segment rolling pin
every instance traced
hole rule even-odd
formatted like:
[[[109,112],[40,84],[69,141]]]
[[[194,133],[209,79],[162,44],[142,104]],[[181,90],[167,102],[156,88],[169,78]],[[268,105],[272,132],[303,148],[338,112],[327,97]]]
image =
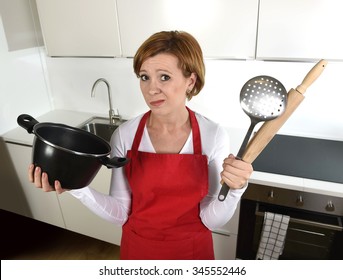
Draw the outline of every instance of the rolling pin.
[[[288,119],[297,108],[304,99],[304,94],[309,86],[319,77],[327,65],[327,61],[322,59],[311,69],[305,77],[301,84],[294,89],[292,88],[288,93],[288,100],[286,108],[283,114],[276,119],[264,122],[264,123],[252,138],[249,142],[245,151],[243,155],[242,160],[246,162],[252,163],[263,150],[272,139],[278,131]]]

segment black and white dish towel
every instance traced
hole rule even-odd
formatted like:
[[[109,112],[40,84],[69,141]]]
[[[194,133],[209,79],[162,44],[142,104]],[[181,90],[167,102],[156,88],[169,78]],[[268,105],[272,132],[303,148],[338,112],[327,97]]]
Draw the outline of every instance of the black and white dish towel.
[[[262,260],[266,260],[279,259],[279,256],[283,253],[284,244],[290,218],[289,216],[269,212],[265,212],[264,217],[264,222],[260,240],[259,248],[258,249],[256,259]]]

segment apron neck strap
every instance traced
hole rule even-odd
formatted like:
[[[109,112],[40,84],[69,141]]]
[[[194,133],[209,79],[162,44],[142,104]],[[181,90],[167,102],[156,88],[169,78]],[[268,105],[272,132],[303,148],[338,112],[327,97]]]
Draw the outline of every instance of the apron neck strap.
[[[151,111],[149,111],[145,113],[140,121],[140,122],[135,135],[131,150],[135,151],[139,151],[138,150],[141,140],[144,130],[145,125],[147,120],[151,113]]]
[[[186,107],[189,113],[192,130],[193,142],[193,146],[194,154],[202,154],[201,139],[199,126],[194,112],[187,107]]]
[[[201,139],[199,126],[194,112],[187,107],[186,107],[189,113],[191,126],[192,130],[193,140],[193,146],[194,154],[201,154],[202,149],[201,144]],[[151,113],[151,111],[147,111],[143,116],[140,122],[136,132],[133,144],[131,149],[134,151],[138,151],[138,150],[144,130],[146,122]]]

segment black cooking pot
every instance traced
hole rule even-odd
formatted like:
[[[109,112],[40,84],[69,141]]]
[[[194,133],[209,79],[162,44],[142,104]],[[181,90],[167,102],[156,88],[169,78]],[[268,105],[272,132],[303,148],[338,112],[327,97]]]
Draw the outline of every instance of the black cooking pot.
[[[111,151],[110,145],[103,139],[89,132],[62,124],[52,123],[40,123],[31,116],[26,114],[21,114],[17,119],[18,124],[25,129],[36,136],[33,141],[32,162],[48,174],[50,185],[54,185],[54,180],[60,180],[62,187],[70,189],[76,189],[84,187],[90,184],[102,165],[110,168],[123,166],[130,161],[126,158],[115,157],[111,158],[107,157]]]

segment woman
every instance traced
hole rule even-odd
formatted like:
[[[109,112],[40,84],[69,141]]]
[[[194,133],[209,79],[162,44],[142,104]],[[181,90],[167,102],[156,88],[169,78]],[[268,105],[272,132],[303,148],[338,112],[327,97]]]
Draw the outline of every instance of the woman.
[[[128,157],[132,160],[126,167],[112,170],[110,194],[106,195],[99,193],[90,187],[68,191],[99,216],[123,227],[121,246],[121,259],[214,259],[211,230],[222,226],[232,217],[238,202],[247,185],[247,181],[252,172],[252,166],[230,155],[226,158],[229,153],[229,142],[223,128],[199,114],[192,111],[186,107],[186,101],[199,93],[204,84],[205,68],[201,49],[197,41],[189,33],[173,31],[156,33],[146,40],[138,50],[134,58],[134,70],[140,81],[140,88],[150,111],[124,123],[114,133],[111,140],[112,156]],[[45,191],[54,191],[48,182],[47,175],[31,165],[29,169],[29,180]],[[221,178],[231,188],[224,203],[217,199]],[[65,191],[57,180],[54,187],[59,194]]]

